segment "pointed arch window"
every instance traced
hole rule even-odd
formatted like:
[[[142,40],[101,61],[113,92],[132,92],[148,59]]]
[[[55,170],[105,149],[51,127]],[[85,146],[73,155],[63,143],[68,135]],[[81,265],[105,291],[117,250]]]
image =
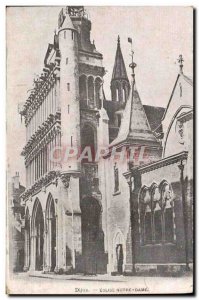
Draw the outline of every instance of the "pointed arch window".
[[[94,103],[95,99],[93,98],[95,98],[94,91],[94,78],[91,76],[89,76],[88,79],[88,97],[89,105],[92,109],[94,107]]]
[[[154,234],[153,238],[154,238],[155,243],[158,243],[162,241],[162,212],[160,200],[161,199],[158,187],[156,186],[155,185],[152,189],[151,193],[153,209],[153,220]]]
[[[86,101],[87,101],[87,79],[85,75],[84,74],[80,76],[79,79],[79,91],[80,99]]]
[[[122,88],[122,95],[123,93],[122,97],[122,101],[125,102],[126,102],[126,99],[125,88]]]
[[[167,242],[174,242],[175,238],[175,231],[174,216],[175,218],[174,210],[174,206],[172,193],[171,186],[166,182],[162,182],[159,187],[153,184],[150,188],[146,187],[143,187],[140,193],[139,205],[140,209],[140,219],[141,231],[140,229],[141,237],[141,242],[144,244],[150,244],[152,243],[157,244]]]
[[[116,88],[116,101],[119,101],[119,88]]]
[[[152,213],[150,197],[149,191],[147,187],[144,187],[141,192],[140,195],[140,207],[141,225],[141,229],[142,243],[144,244],[148,244],[152,242]]]
[[[165,183],[162,188],[162,202],[163,208],[164,226],[164,240],[167,242],[173,242],[174,240],[174,209],[173,205],[172,192],[170,187],[168,183]]]
[[[152,213],[151,209],[150,204],[147,204],[146,206],[144,220],[144,240],[145,244],[151,243],[152,241]]]

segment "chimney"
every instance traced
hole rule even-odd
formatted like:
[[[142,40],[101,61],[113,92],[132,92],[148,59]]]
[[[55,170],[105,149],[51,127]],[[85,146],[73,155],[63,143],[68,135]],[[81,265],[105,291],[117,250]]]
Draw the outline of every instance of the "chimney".
[[[13,176],[13,181],[14,187],[15,189],[19,189],[19,172],[16,172],[15,176]]]

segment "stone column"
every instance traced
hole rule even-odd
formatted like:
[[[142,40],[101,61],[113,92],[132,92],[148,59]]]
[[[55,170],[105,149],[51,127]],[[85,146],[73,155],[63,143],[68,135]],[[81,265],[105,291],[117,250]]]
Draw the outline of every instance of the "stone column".
[[[46,270],[47,258],[46,243],[47,238],[46,229],[46,212],[44,209],[43,214],[44,224],[43,239],[43,268],[44,272]]]
[[[184,232],[185,238],[185,256],[186,270],[188,271],[190,270],[189,263],[189,240],[188,231],[189,223],[188,210],[187,201],[185,193],[185,188],[184,171],[185,164],[182,160],[181,162],[178,166],[178,167],[180,170],[180,176],[181,190],[183,213]]]
[[[55,206],[55,210],[56,226],[56,264],[54,272],[57,272],[55,273],[59,272],[59,267],[60,269],[59,262],[59,241],[60,243],[59,238],[59,230],[58,215],[58,201],[56,198],[55,203],[56,203]]]
[[[30,266],[30,250],[29,252],[30,246],[30,228],[27,230],[26,228],[25,231],[25,250],[24,265],[24,271],[28,271]],[[28,231],[29,230],[29,233]]]
[[[93,99],[94,107],[98,106],[96,104],[96,92],[95,81],[93,77]]]
[[[32,271],[36,269],[36,240],[37,236],[33,234],[31,236],[31,248],[30,263],[30,270]]]

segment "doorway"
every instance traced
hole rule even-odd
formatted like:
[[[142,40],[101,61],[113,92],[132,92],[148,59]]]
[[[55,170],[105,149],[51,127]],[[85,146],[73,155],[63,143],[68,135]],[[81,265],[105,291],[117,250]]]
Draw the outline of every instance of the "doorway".
[[[83,265],[83,269],[84,274],[91,275],[101,274],[106,273],[106,256],[104,252],[104,236],[103,232],[101,228],[101,206],[95,198],[91,197],[87,197],[82,200],[81,211],[82,209],[82,247]]]
[[[124,257],[123,252],[123,248],[122,244],[117,244],[116,249],[117,266],[117,273],[121,275],[123,272],[123,261]]]

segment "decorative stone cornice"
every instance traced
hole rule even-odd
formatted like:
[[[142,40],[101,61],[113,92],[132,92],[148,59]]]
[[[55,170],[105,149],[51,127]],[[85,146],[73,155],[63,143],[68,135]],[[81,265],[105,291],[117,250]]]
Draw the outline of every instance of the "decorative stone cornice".
[[[21,195],[21,197],[24,201],[25,199],[27,200],[33,195],[38,192],[44,187],[54,180],[57,176],[59,176],[60,171],[50,171],[50,172],[42,177],[37,181],[29,188],[24,191]]]
[[[189,120],[193,119],[193,110],[183,113],[177,117],[177,120],[183,122],[189,121]]]
[[[145,165],[143,165],[135,169],[141,173],[146,173],[152,171],[156,169],[158,169],[168,165],[174,164],[178,162],[183,160],[187,160],[188,152],[189,151],[183,151],[179,153],[162,159],[155,162],[150,163]],[[133,172],[134,168],[133,169],[132,167],[131,172]]]
[[[81,176],[81,172],[80,171],[74,172],[61,172],[60,170],[56,171],[57,170],[53,170],[49,172],[36,181],[31,187],[27,189],[22,193],[20,197],[21,197],[23,201],[28,201],[26,200],[32,199],[32,196],[37,193],[41,191],[46,192],[46,188],[50,183],[55,185],[57,188],[58,183],[58,179],[60,178],[63,184],[66,189],[69,187],[71,177],[79,177]]]
[[[83,74],[88,74],[90,75],[103,77],[105,74],[105,68],[103,67],[97,66],[93,66],[88,64],[82,63],[80,63],[79,66],[79,71],[80,75]]]
[[[57,79],[59,79],[60,60],[59,56],[56,56],[55,61],[55,62],[50,64],[43,69],[44,73],[41,74],[39,78],[35,81],[34,82],[34,88],[25,103],[23,108],[20,112],[21,115],[24,116],[25,120],[25,125],[27,126],[32,117],[34,113],[44,100],[46,96],[51,88],[55,83]]]
[[[60,112],[56,112],[56,114],[52,115],[51,113],[48,118],[38,129],[31,137],[24,148],[21,154],[27,158],[27,156],[31,153],[33,149],[37,148],[41,148],[37,146],[39,145],[39,144],[43,139],[45,136],[50,141],[57,133],[61,131],[61,125],[60,127],[61,121],[61,114]]]

